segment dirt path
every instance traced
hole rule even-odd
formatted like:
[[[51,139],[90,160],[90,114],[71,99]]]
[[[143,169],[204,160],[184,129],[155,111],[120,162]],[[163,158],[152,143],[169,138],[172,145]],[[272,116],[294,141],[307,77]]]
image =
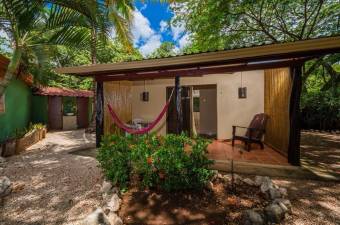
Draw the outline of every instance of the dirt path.
[[[97,163],[94,158],[79,156],[67,153],[73,149],[93,145],[93,136],[85,136],[83,130],[68,132],[49,133],[44,141],[33,146],[24,154],[16,156],[10,157],[6,163],[6,167],[4,170],[4,175],[8,176],[13,183],[14,189],[13,193],[6,197],[3,205],[0,209],[0,224],[9,225],[16,224],[30,224],[34,225],[47,224],[72,224],[86,215],[98,206],[100,201],[101,196],[98,191],[102,180],[100,171],[97,167]]]

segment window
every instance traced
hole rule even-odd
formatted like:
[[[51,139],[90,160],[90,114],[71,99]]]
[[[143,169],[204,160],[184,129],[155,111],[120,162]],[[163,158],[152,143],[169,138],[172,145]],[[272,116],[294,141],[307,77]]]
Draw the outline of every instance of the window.
[[[77,109],[76,98],[74,97],[63,97],[63,112],[64,116],[74,116],[76,113]]]
[[[1,97],[0,95],[0,113],[4,113],[5,111],[5,95],[4,93]]]

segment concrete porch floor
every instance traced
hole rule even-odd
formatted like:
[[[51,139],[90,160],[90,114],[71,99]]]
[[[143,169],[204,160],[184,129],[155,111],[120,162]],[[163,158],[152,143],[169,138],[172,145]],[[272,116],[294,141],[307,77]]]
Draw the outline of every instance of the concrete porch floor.
[[[282,165],[282,166],[289,165],[287,158],[268,146],[266,144],[264,148],[265,149],[261,149],[259,145],[253,144],[249,152],[244,149],[244,144],[237,140],[233,148],[230,141],[224,141],[214,140],[208,147],[208,158],[218,161],[230,160],[233,159],[236,161],[248,162],[261,164]]]

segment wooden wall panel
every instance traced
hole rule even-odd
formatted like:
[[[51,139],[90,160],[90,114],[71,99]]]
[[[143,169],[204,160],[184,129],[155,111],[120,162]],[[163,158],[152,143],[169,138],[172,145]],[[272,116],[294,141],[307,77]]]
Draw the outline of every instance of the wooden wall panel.
[[[288,152],[289,134],[289,104],[291,89],[291,81],[290,72],[289,68],[278,68],[276,69],[268,69],[264,71],[265,80],[264,103],[264,112],[269,115],[269,120],[267,124],[265,138],[265,143],[274,148],[283,154],[287,156]]]
[[[115,127],[111,116],[109,113],[107,105],[109,103],[122,121],[127,122],[132,121],[132,82],[128,81],[112,81],[108,82],[104,82],[104,134],[106,134],[118,132],[117,128]]]

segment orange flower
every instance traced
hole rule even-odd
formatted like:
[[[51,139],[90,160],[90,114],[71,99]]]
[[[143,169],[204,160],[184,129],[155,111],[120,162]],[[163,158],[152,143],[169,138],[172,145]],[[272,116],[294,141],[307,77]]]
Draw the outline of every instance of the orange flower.
[[[147,157],[147,162],[149,165],[153,163],[153,161],[152,157]]]

